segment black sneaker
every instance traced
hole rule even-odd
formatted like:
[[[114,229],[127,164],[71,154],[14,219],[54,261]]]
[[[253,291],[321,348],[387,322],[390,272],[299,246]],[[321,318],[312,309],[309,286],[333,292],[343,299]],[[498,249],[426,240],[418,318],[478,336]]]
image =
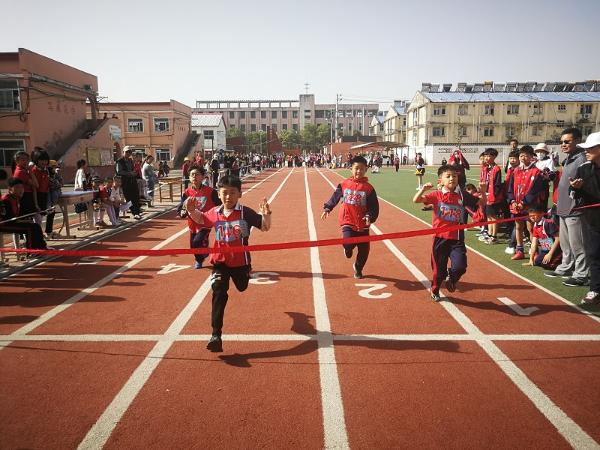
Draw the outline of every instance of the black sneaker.
[[[441,300],[441,296],[437,293],[432,292],[431,295],[431,299],[435,302],[439,302]]]
[[[446,290],[449,292],[455,292],[456,288],[456,283],[448,276],[445,283]]]
[[[587,280],[583,279],[575,278],[571,277],[562,282],[564,283],[563,284],[567,286],[576,287],[583,286],[587,286]]]
[[[346,258],[350,259],[351,258],[353,253],[353,249],[351,248],[349,248],[343,247],[344,254]]]
[[[363,277],[362,270],[359,270],[356,265],[356,264],[357,263],[353,264],[354,275],[354,278],[358,279],[362,279]]]
[[[212,352],[222,352],[223,350],[222,344],[222,340],[220,336],[212,336],[206,346],[206,348]]]

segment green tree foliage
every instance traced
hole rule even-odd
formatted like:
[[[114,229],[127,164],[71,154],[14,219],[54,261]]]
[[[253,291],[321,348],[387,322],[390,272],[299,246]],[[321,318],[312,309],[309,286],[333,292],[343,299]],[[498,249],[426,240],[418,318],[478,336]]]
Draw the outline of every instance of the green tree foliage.
[[[256,152],[266,151],[266,145],[267,137],[266,132],[262,131],[258,131],[256,132],[251,132],[246,135],[246,139],[247,151]]]
[[[227,138],[234,138],[241,137],[245,137],[245,134],[241,129],[233,127],[231,127],[227,129],[227,135],[226,133]]]
[[[312,152],[320,152],[324,146],[330,142],[330,129],[329,125],[319,125],[307,124],[300,134],[301,138],[301,149]]]
[[[301,138],[300,133],[296,130],[288,130],[290,129],[281,131],[278,135],[283,147],[286,148],[297,148],[301,147]]]

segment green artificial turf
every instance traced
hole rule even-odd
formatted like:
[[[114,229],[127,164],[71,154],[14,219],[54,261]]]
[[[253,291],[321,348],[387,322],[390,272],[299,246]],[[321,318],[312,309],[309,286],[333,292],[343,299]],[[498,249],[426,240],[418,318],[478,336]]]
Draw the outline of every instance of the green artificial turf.
[[[500,234],[500,243],[493,245],[488,245],[478,241],[474,229],[470,229],[465,232],[467,245],[522,276],[540,285],[573,303],[578,304],[588,291],[588,287],[570,287],[563,285],[561,278],[550,278],[543,275],[543,269],[539,267],[523,266],[523,261],[512,261],[509,255],[504,253],[506,246],[502,234]],[[375,188],[378,195],[411,214],[431,224],[431,211],[421,211],[423,204],[413,204],[412,199],[416,192],[417,180],[412,166],[407,166],[396,173],[394,167],[383,167],[380,173],[376,174],[369,172],[367,175],[371,183]],[[436,186],[437,178],[437,168],[427,167],[424,182],[431,182]],[[478,184],[480,169],[476,167],[467,172],[468,183]],[[585,306],[581,308],[600,316],[600,306]],[[350,172],[346,170],[340,170],[340,175],[349,176]],[[476,270],[471,266],[470,270]]]

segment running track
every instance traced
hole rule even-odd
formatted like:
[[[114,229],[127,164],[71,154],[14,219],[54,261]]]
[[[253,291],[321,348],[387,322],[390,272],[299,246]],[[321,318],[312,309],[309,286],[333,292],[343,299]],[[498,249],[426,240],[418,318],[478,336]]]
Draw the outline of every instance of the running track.
[[[191,256],[120,258],[63,258],[43,264],[0,282],[0,448],[108,448],[518,448],[600,448],[600,324],[597,318],[585,314],[546,290],[529,283],[470,250],[469,272],[444,302],[432,303],[427,290],[431,236],[373,243],[363,280],[352,279],[352,261],[345,259],[340,246],[253,253],[254,281],[243,295],[232,287],[225,317],[224,354],[212,354],[204,348],[210,332],[210,269],[193,270]],[[253,232],[251,244],[340,237],[336,210],[325,223],[320,220],[321,207],[341,178],[329,170],[285,169],[266,173],[244,185],[243,203],[255,208],[262,197],[271,198],[274,225],[268,233]],[[184,248],[189,244],[184,222],[169,213],[87,248]],[[423,222],[381,200],[381,215],[372,232],[381,233],[424,228]]]

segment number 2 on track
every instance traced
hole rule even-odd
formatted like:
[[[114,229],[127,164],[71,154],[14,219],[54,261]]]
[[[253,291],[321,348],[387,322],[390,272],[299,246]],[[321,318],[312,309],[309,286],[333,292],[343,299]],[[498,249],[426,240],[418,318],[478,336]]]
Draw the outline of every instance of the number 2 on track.
[[[278,282],[279,280],[276,279],[274,280],[270,278],[278,278],[280,273],[272,272],[253,272],[249,281],[249,283],[254,284],[273,284]]]
[[[355,285],[358,287],[366,287],[366,289],[359,290],[358,294],[362,297],[369,299],[384,299],[388,298],[392,296],[392,294],[388,292],[384,292],[377,294],[373,294],[373,291],[375,291],[387,288],[387,285],[383,283],[356,283]]]

